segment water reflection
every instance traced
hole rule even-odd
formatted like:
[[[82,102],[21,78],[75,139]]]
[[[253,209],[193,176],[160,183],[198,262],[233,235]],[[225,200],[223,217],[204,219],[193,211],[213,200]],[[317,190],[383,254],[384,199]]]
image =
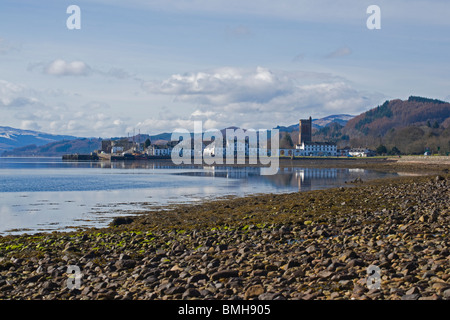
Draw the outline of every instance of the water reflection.
[[[175,165],[170,161],[77,162],[64,162],[56,158],[40,158],[24,159],[0,158],[0,234],[11,234],[24,232],[16,229],[25,228],[27,233],[65,229],[76,226],[106,226],[113,216],[162,207],[172,204],[185,203],[233,195],[238,196],[260,193],[280,193],[323,189],[342,185],[357,178],[365,180],[383,177],[396,174],[361,169],[327,168],[282,167],[276,175],[269,176],[261,175],[259,167],[227,166]]]

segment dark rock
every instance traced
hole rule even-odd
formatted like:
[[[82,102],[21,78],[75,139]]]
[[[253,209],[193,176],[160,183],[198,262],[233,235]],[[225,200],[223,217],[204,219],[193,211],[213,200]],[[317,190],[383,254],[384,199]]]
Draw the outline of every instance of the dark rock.
[[[131,256],[130,256],[126,254],[122,254],[119,256],[119,260],[127,260],[131,259]]]
[[[251,274],[252,274],[252,276],[256,277],[260,277],[267,276],[268,272],[265,270],[253,270]]]
[[[216,251],[224,251],[228,249],[228,245],[226,244],[220,244],[216,247]]]
[[[217,280],[223,278],[225,278],[238,277],[239,273],[239,271],[237,270],[224,270],[216,272],[215,273],[211,275],[211,280]]]
[[[55,288],[59,287],[56,283],[49,281],[47,281],[43,283],[42,288],[52,291],[51,290],[57,289]]]
[[[33,276],[32,276],[28,278],[23,281],[24,284],[30,283],[34,283],[38,282],[38,280],[43,276],[41,275],[35,275]]]
[[[136,261],[131,259],[124,259],[122,260],[118,260],[115,264],[115,265],[118,270],[123,269],[127,269],[134,268],[136,264]]]
[[[200,274],[196,274],[189,278],[187,282],[190,283],[195,283],[201,280],[209,280],[209,278],[206,274],[198,273]]]
[[[269,264],[265,266],[265,270],[268,271],[276,271],[280,268],[279,267],[273,264]]]
[[[254,269],[252,270],[264,270],[265,268],[265,264],[261,263],[257,263],[255,264],[254,264],[252,268]]]
[[[416,252],[424,251],[423,250],[424,248],[422,246],[418,245],[414,245],[411,247],[411,251]]]
[[[169,295],[180,294],[184,293],[186,289],[184,287],[180,286],[173,286],[164,291],[164,294]]]
[[[129,217],[117,217],[113,219],[113,220],[110,224],[111,226],[115,226],[131,224],[133,222],[133,218]]]
[[[188,288],[182,295],[182,299],[185,299],[195,297],[200,297],[201,295],[201,294],[197,289],[193,288]]]
[[[291,260],[293,259],[289,260],[287,264],[286,265],[286,269],[290,269],[291,268],[300,266],[300,263],[296,260]]]
[[[407,263],[404,267],[404,270],[413,271],[417,269],[418,268],[418,264],[414,262],[409,262],[411,263]]]

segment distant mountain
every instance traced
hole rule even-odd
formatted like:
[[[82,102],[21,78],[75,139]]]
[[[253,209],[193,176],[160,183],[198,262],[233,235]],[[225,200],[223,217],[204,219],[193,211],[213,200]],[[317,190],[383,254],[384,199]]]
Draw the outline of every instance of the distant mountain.
[[[450,103],[434,99],[412,96],[404,101],[397,99],[388,101],[357,116],[345,114],[333,115],[318,119],[313,119],[313,141],[331,141],[337,143],[339,147],[367,147],[374,150],[382,146],[390,153],[420,154],[427,150],[446,154],[450,152]],[[54,135],[34,131],[15,129],[8,127],[0,127],[0,155],[7,156],[58,156],[71,153],[87,154],[101,148],[101,139],[76,138],[72,136]],[[276,126],[280,131],[280,147],[288,148],[298,143],[298,123],[290,126]],[[171,139],[171,133],[163,133],[151,136],[144,134],[127,138],[143,144],[148,137],[153,143],[164,144]],[[238,127],[228,127],[233,130]],[[227,128],[221,130],[223,134]],[[123,138],[111,138],[114,140]]]
[[[315,125],[316,127],[321,128],[325,127],[331,124],[332,123],[337,123],[341,125],[341,126],[345,126],[349,120],[353,119],[355,116],[350,115],[346,114],[341,114],[337,115],[332,115],[319,119],[313,120],[313,126]]]
[[[101,149],[101,138],[95,138],[91,139],[87,138],[76,138],[78,139],[66,140],[62,140],[49,143],[44,145],[38,146],[35,144],[28,145],[23,147],[16,148],[12,150],[3,152],[2,156],[9,156],[26,157],[43,156],[52,157],[61,156],[65,154],[89,154],[96,150]]]
[[[36,131],[26,130],[17,129],[9,127],[0,127],[0,154],[5,151],[9,151],[15,148],[22,147],[33,144],[37,146],[41,146],[52,142],[64,140],[72,140],[77,139],[77,137],[66,135],[55,135]]]
[[[341,125],[341,126],[345,126],[347,122],[351,119],[355,117],[355,116],[350,115],[346,114],[340,114],[336,115],[332,115],[322,118],[316,119],[312,119],[312,123],[313,129],[320,129],[329,125],[332,123],[337,123]],[[297,131],[298,133],[299,127],[299,123],[298,123],[288,126],[278,126],[274,128],[277,129],[281,132],[292,132]]]

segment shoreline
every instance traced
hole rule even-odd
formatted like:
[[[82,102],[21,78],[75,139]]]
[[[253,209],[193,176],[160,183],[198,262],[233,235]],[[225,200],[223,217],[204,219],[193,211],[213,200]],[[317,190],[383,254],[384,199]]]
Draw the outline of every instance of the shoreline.
[[[450,176],[447,164],[437,164],[424,176],[414,177],[408,176],[374,180],[351,186],[313,191],[259,195],[207,201],[200,204],[179,205],[169,210],[156,211],[116,220],[114,226],[76,231],[0,237],[0,299],[134,299],[166,300],[195,299],[321,300],[326,299],[437,300],[450,298],[450,215],[449,208]],[[80,288],[70,290],[67,286],[67,269],[69,265],[79,266],[83,276]],[[367,285],[367,268],[374,265],[380,268],[381,289],[369,289]],[[408,163],[408,172],[415,172],[421,165]]]

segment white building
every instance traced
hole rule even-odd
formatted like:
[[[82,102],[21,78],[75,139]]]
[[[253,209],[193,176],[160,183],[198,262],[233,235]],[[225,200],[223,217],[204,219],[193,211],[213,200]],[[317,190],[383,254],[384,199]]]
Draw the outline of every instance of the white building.
[[[302,144],[298,145],[296,145],[296,150],[301,150],[296,154],[300,154],[302,156],[337,156],[337,145],[333,143],[327,142],[303,142]]]
[[[375,153],[371,150],[366,148],[354,148],[349,150],[349,155],[353,157],[365,157],[374,156]]]

